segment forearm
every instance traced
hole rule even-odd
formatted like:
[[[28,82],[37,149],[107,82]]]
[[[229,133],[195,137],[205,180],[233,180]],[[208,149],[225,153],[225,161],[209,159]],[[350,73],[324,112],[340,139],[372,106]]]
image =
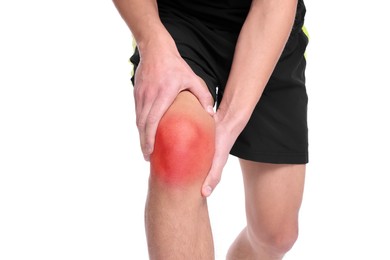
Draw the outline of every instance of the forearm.
[[[156,0],[113,0],[114,3],[121,16],[128,26],[136,41],[141,54],[142,55],[144,49],[154,46],[162,48],[166,47],[173,48],[175,47],[174,41],[161,22],[159,17],[157,4]]]
[[[253,1],[252,7],[242,28],[237,43],[231,70],[222,101],[219,108],[219,117],[221,121],[229,122],[228,124],[232,131],[238,135],[246,125],[254,108],[259,100],[281,54],[291,31],[295,16],[297,0],[260,0],[258,1]]]

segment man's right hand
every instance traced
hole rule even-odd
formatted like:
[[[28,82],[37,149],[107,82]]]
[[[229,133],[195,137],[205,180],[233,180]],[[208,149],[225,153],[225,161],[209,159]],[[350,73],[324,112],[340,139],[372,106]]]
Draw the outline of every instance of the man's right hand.
[[[175,47],[158,47],[158,44],[154,43],[149,47],[144,47],[140,53],[141,59],[135,74],[135,80],[134,93],[136,112],[136,121],[140,137],[140,141],[141,147],[145,160],[149,161],[150,155],[153,151],[156,131],[161,118],[180,92],[184,90],[188,90],[196,96],[203,107],[209,114],[213,115],[213,99],[207,87],[203,84],[201,80],[181,57]]]

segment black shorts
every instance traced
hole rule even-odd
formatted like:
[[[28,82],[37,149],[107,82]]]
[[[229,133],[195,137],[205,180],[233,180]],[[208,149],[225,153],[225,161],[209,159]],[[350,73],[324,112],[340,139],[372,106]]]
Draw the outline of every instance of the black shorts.
[[[248,123],[236,141],[230,153],[240,158],[258,162],[285,164],[304,164],[308,162],[307,94],[305,84],[305,69],[306,63],[304,55],[308,40],[301,27],[293,29],[283,52]],[[198,19],[190,17],[180,12],[166,12],[160,7],[160,16],[163,23],[173,38],[181,55],[195,73],[205,81],[218,106],[222,98],[229,73],[239,30],[225,30],[221,28],[213,28]],[[130,59],[135,71],[139,61],[139,54],[136,48],[133,55]]]

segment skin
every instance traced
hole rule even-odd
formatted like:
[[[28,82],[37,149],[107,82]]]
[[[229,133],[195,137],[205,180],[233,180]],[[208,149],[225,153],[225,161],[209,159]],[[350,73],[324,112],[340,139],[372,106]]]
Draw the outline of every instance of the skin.
[[[247,123],[252,113],[255,106],[258,102],[279,58],[286,43],[291,30],[295,16],[297,0],[253,0],[249,13],[241,30],[236,47],[232,66],[224,93],[224,96],[214,118],[216,123],[216,149],[212,167],[203,185],[202,192],[204,196],[209,196],[220,180],[223,168],[226,163],[229,152],[235,141]]]
[[[248,121],[251,114],[262,93],[267,82],[281,54],[294,22],[297,0],[253,0],[249,13],[240,33],[237,44],[231,70],[221,104],[214,117],[216,125],[216,147],[212,167],[202,187],[202,194],[207,197],[213,191],[220,180],[223,168],[226,163],[229,152],[234,142]],[[199,79],[180,56],[173,40],[159,19],[156,0],[113,0],[116,6],[135,38],[140,52],[141,60],[136,72],[134,92],[136,107],[137,126],[139,131],[142,151],[146,160],[149,160],[154,148],[155,135],[159,121],[177,95],[184,90],[188,90],[196,96],[204,109],[212,114],[213,101],[210,93],[203,88]]]
[[[192,104],[197,101],[189,92],[185,91],[180,93],[161,120],[157,131],[154,151],[151,157],[151,176],[163,182],[168,186],[177,187],[186,186],[204,180],[205,174],[209,171],[214,152],[215,136],[214,123],[211,117],[206,114],[198,104]]]
[[[214,113],[212,107],[214,102],[212,97],[208,90],[204,86],[201,81],[181,57],[172,38],[160,21],[158,14],[157,4],[155,0],[113,0],[119,12],[129,27],[136,40],[140,55],[141,60],[135,75],[135,80],[134,93],[137,125],[139,132],[141,148],[144,155],[145,160],[149,160],[154,148],[155,135],[159,121],[180,92],[184,90],[188,90],[196,96],[203,108],[211,114]]]
[[[240,159],[240,163],[242,171],[245,190],[245,200],[247,221],[247,225],[241,232],[231,246],[227,255],[227,260],[255,260],[259,259],[266,260],[280,260],[291,249],[298,237],[298,224],[299,210],[301,205],[304,188],[305,174],[305,165],[271,164],[254,162]]]
[[[206,200],[200,193],[200,187],[211,166],[213,154],[215,129],[212,117],[206,113],[194,95],[187,91],[183,91],[178,95],[161,120],[157,132],[155,150],[151,157],[151,171],[149,181],[149,189],[145,212],[146,232],[150,259],[172,260],[193,259],[214,259],[213,242]]]
[[[230,73],[221,104],[214,115],[211,108],[213,101],[203,82],[195,75],[180,56],[173,40],[159,19],[156,0],[114,0],[115,5],[135,37],[141,58],[135,77],[134,95],[135,99],[137,123],[142,151],[146,160],[151,160],[151,171],[145,217],[150,259],[213,259],[212,238],[205,197],[210,195],[220,180],[222,171],[233,143],[248,121],[281,54],[294,22],[297,0],[253,0],[251,8],[239,36]],[[303,189],[304,165],[271,165],[240,160],[243,172],[247,209],[247,225],[230,248],[227,259],[281,259],[296,241],[298,215]],[[209,171],[203,172],[207,167],[201,168],[198,173],[176,169],[182,166],[173,162],[167,166],[162,163],[164,155],[171,160],[176,156],[182,160],[181,148],[168,155],[161,152],[171,145],[158,141],[164,137],[164,126],[158,126],[165,113],[169,119],[172,113],[169,109],[184,90],[192,93],[190,104],[202,108],[202,113],[212,115],[215,143],[211,161],[204,159],[203,163],[211,166]],[[173,114],[171,121],[176,121],[181,117]],[[190,162],[186,161],[183,167],[187,167]],[[180,105],[173,111],[180,111]]]

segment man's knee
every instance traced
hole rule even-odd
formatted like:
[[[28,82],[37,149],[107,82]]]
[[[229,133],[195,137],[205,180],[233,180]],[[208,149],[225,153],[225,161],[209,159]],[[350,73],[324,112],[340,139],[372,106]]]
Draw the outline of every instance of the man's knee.
[[[203,181],[209,171],[214,153],[214,148],[215,144],[214,137],[214,127],[212,118],[206,114],[203,116],[192,116],[193,111],[188,112],[174,111],[168,111],[161,120],[156,133],[154,152],[151,156],[151,175],[166,184],[177,186],[181,186]]]
[[[278,255],[282,255],[288,252],[292,248],[296,241],[298,237],[298,225],[292,225],[284,228],[278,227],[270,228],[265,230],[261,230],[254,228],[248,230],[250,239],[253,247],[256,248],[260,247],[262,250],[266,250],[274,253]]]

